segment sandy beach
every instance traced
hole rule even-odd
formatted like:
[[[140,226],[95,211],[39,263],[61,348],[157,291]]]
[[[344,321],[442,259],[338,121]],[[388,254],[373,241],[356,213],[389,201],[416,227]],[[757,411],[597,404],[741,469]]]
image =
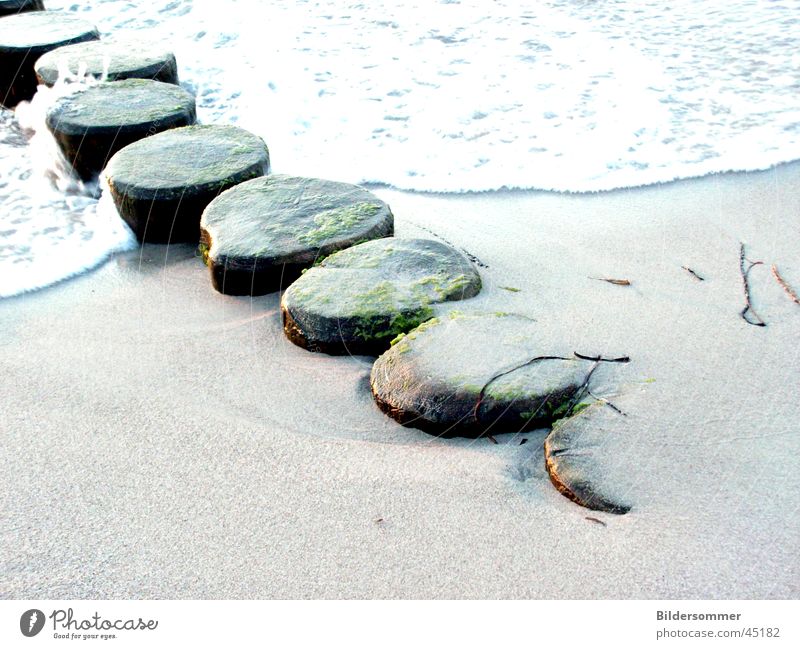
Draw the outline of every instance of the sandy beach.
[[[537,319],[544,344],[587,353],[630,356],[607,400],[631,409],[626,426],[637,433],[630,445],[608,440],[607,488],[626,494],[632,511],[620,516],[589,511],[567,500],[549,483],[541,446],[547,432],[495,434],[496,440],[439,439],[399,425],[378,410],[368,389],[372,358],[317,355],[290,344],[281,329],[278,293],[256,298],[223,296],[212,289],[207,270],[191,246],[150,246],[114,257],[97,270],[40,291],[0,301],[0,366],[3,376],[0,458],[0,597],[21,599],[124,598],[795,598],[800,596],[800,401],[798,397],[800,310],[769,272],[774,263],[787,283],[800,290],[800,163],[755,173],[729,174],[606,193],[569,195],[535,191],[453,195],[419,194],[373,189],[394,210],[397,237],[440,237],[480,259],[484,290],[478,297],[442,309],[514,312]],[[764,261],[750,272],[752,304],[767,327],[749,326],[739,315],[745,304],[738,256],[743,241],[748,259]],[[627,279],[628,287],[592,278]]]

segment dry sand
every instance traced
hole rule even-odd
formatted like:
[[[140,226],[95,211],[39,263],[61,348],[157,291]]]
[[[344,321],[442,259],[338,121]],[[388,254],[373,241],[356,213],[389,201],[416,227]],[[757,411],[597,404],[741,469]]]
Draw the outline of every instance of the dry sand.
[[[608,442],[608,478],[628,495],[634,509],[624,516],[592,513],[568,501],[552,487],[543,468],[543,433],[498,436],[498,441],[439,440],[397,425],[375,408],[368,390],[369,358],[336,358],[307,352],[289,343],[281,333],[278,295],[238,299],[215,294],[204,267],[189,246],[150,246],[115,258],[95,272],[36,293],[0,302],[0,369],[3,377],[0,461],[0,597],[9,598],[791,598],[800,596],[800,401],[798,393],[800,306],[791,302],[768,271],[774,262],[787,282],[800,289],[800,163],[760,173],[734,174],[596,195],[507,192],[453,197],[376,190],[397,214],[397,236],[430,236],[421,225],[481,259],[484,294],[455,308],[524,313],[541,322],[543,344],[633,358],[605,398],[637,403],[641,435],[629,446]],[[752,271],[753,302],[768,327],[752,327],[741,320],[740,240],[747,243],[748,257],[766,262]],[[613,286],[588,277],[629,278],[631,287]],[[680,266],[689,266],[707,280],[700,283]]]

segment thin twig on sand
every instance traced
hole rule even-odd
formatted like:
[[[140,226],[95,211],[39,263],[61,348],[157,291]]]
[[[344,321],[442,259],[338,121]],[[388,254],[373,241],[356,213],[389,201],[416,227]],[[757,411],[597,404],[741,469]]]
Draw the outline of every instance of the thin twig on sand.
[[[772,264],[771,269],[772,273],[776,280],[780,285],[793,302],[800,305],[800,299],[797,294],[788,284],[778,271],[776,265]]]
[[[590,391],[586,392],[593,398],[607,406],[622,416],[629,416],[623,411],[608,400],[602,397],[597,396]]]
[[[694,278],[698,281],[705,281],[705,278],[699,275],[696,271],[689,267],[685,266],[681,266],[681,268],[688,272]]]
[[[630,286],[631,282],[626,279],[603,278],[593,277],[589,277],[589,279],[606,282],[614,285],[621,286]]]
[[[460,249],[468,258],[474,264],[482,268],[488,268],[488,266],[475,255],[463,248],[457,246],[447,239],[427,227],[411,222],[412,225],[430,234],[451,247]]]
[[[753,326],[766,327],[766,324],[753,308],[751,301],[749,281],[749,275],[752,268],[758,265],[763,265],[762,261],[753,262],[746,258],[745,253],[745,245],[742,241],[740,245],[740,271],[742,279],[745,301],[745,306],[740,313],[740,315],[744,321]]]
[[[630,357],[626,356],[614,358],[607,358],[600,356],[590,356],[581,354],[577,352],[573,352],[574,356],[582,360],[592,361],[597,362],[620,363],[626,363],[630,362]]]

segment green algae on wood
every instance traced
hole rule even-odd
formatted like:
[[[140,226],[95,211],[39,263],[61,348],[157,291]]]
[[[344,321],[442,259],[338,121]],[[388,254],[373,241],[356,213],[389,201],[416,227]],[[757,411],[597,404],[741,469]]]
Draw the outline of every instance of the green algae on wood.
[[[0,18],[0,104],[12,108],[22,101],[31,99],[35,93],[38,83],[34,67],[35,62],[44,54],[56,48],[75,43],[98,40],[100,35],[94,26],[71,13],[54,11],[30,11]]]
[[[319,245],[336,236],[344,230],[358,225],[381,211],[383,205],[376,202],[362,202],[324,211],[314,216],[314,227],[298,236],[302,242],[311,245]]]
[[[196,125],[166,131],[143,139],[124,148],[111,159],[105,172],[114,201],[121,216],[133,230],[139,240],[161,243],[174,242],[198,243],[200,238],[200,218],[207,205],[222,192],[242,182],[262,176],[270,171],[269,149],[260,137],[234,126]]]
[[[65,73],[73,77],[80,75],[114,81],[134,78],[154,80],[172,84],[178,84],[177,62],[173,53],[156,44],[122,41],[101,40],[74,44],[58,48],[47,53],[37,60],[34,66],[39,83],[52,87],[59,79],[59,75]]]
[[[195,96],[176,85],[143,79],[129,79],[81,88],[57,100],[47,113],[46,123],[68,161],[83,180],[90,180],[101,172],[107,162],[117,151],[138,140],[172,128],[192,125],[196,120]]]
[[[452,314],[420,327],[395,340],[391,348],[378,358],[371,373],[371,387],[377,406],[401,423],[439,435],[476,437],[493,432],[517,432],[548,425],[572,410],[594,363],[572,357],[567,351],[543,346],[537,324],[528,318],[511,314]],[[593,380],[602,380],[608,369],[593,373]]]
[[[378,354],[388,348],[397,336],[410,331],[431,318],[434,304],[474,297],[481,289],[481,277],[469,260],[459,252],[440,242],[423,239],[398,239],[390,238],[363,243],[332,255],[311,269],[287,289],[281,304],[285,333],[295,343],[308,349],[337,354]]]
[[[391,236],[394,225],[393,216],[388,206],[368,191],[358,186],[325,180],[283,175],[272,175],[245,183],[219,196],[204,212],[201,223],[201,238],[210,250],[208,255],[213,286],[222,293],[256,295],[278,290],[300,276],[303,270],[312,267],[317,260],[362,241]]]

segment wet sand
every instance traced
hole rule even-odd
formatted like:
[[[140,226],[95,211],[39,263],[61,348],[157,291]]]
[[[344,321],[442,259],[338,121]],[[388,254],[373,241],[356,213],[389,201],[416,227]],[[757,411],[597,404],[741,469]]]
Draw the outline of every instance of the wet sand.
[[[0,458],[0,596],[7,598],[790,598],[800,596],[800,401],[798,397],[800,311],[769,272],[773,262],[788,283],[800,290],[800,163],[758,173],[730,174],[590,196],[516,191],[450,197],[375,190],[395,211],[398,237],[439,236],[479,258],[485,287],[481,296],[446,308],[519,312],[541,323],[543,344],[630,358],[608,400],[636,403],[641,433],[629,450],[609,442],[607,485],[625,492],[634,508],[623,516],[594,513],[575,505],[552,488],[544,467],[542,444],[545,433],[494,435],[498,441],[437,439],[397,424],[375,408],[368,389],[371,358],[316,355],[290,344],[281,331],[278,294],[251,299],[222,296],[212,289],[207,271],[190,246],[151,246],[115,257],[98,270],[41,291],[0,301],[0,366],[3,376]],[[744,303],[739,264],[740,241],[751,259],[765,261],[750,272],[753,305],[768,326],[750,326],[739,315]],[[628,279],[632,286],[619,286],[589,278]]]

